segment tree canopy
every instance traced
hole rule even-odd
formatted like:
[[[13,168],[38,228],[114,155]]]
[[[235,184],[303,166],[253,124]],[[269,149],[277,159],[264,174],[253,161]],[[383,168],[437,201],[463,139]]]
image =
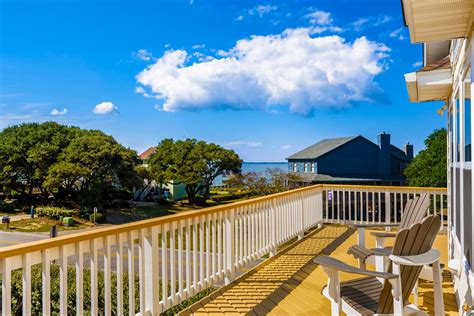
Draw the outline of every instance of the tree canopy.
[[[447,187],[447,131],[444,129],[438,129],[428,136],[425,142],[426,148],[420,151],[416,157],[412,160],[405,170],[405,174],[410,185],[414,186],[431,187]]]
[[[164,139],[157,145],[155,153],[151,155],[149,162],[150,170],[154,179],[160,183],[166,183],[170,181],[176,181],[185,185],[186,192],[190,203],[197,203],[198,194],[200,194],[204,203],[209,197],[209,190],[212,183],[218,176],[241,172],[242,161],[236,153],[232,150],[225,149],[219,145],[193,139],[180,140]]]
[[[135,151],[128,149],[117,143],[113,137],[96,130],[85,130],[75,127],[61,125],[53,122],[40,123],[29,123],[9,127],[0,132],[0,184],[7,192],[16,191],[29,198],[40,191],[44,199],[53,196],[60,196],[75,200],[82,204],[90,202],[95,206],[100,205],[102,193],[107,190],[115,188],[130,188],[140,182],[135,167],[139,162]]]

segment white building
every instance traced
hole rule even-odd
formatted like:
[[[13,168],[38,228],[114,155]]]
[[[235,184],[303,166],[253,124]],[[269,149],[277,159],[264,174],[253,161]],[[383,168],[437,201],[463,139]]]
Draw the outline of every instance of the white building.
[[[449,268],[454,272],[454,280],[460,314],[464,312],[464,308],[472,308],[474,292],[474,271],[473,238],[474,219],[472,215],[474,202],[472,198],[473,193],[472,152],[472,140],[474,136],[472,128],[473,115],[471,106],[472,64],[474,53],[472,42],[473,36],[474,0],[402,0],[405,23],[409,29],[411,43],[423,43],[423,69],[405,75],[410,102],[421,102],[439,100],[445,101],[445,105],[439,110],[447,115],[448,142],[448,197]]]

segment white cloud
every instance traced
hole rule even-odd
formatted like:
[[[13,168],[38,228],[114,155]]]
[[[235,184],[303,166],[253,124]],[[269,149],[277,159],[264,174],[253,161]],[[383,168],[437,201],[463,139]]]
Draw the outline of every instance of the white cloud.
[[[331,25],[333,21],[332,16],[331,18],[331,13],[323,11],[317,10],[316,10],[304,16],[309,20],[310,24],[317,25]]]
[[[94,108],[93,112],[96,114],[103,114],[118,113],[118,107],[116,106],[111,102],[104,102],[97,104]]]
[[[392,18],[388,16],[374,16],[370,17],[360,18],[350,24],[355,31],[360,31],[368,27],[376,27],[389,22],[393,19]]]
[[[248,10],[248,14],[251,15],[258,15],[261,17],[266,14],[273,11],[277,10],[278,7],[275,5],[258,5],[253,8]]]
[[[418,68],[422,66],[423,64],[423,62],[422,61],[418,61],[412,64],[413,69],[414,68]]]
[[[205,48],[205,44],[195,44],[197,45],[193,45],[192,48],[193,49],[201,49]]]
[[[314,28],[289,29],[278,35],[256,36],[238,41],[232,49],[219,53],[221,57],[210,61],[190,62],[190,55],[184,50],[167,51],[154,64],[149,66],[137,75],[137,82],[150,89],[149,93],[162,101],[163,111],[193,111],[207,109],[255,109],[269,111],[274,107],[288,106],[290,112],[308,115],[318,108],[331,107],[348,107],[357,102],[380,101],[383,97],[383,92],[374,80],[375,76],[385,70],[389,49],[384,45],[361,37],[349,42],[337,35],[313,37]]]
[[[64,108],[61,110],[54,108],[50,113],[51,115],[56,116],[61,116],[66,114],[67,112],[68,114],[68,109],[66,108]]]
[[[393,38],[398,38],[400,40],[404,40],[405,38],[405,37],[403,33],[404,32],[404,28],[401,28],[397,29],[393,31],[388,35]]]
[[[241,21],[245,18],[244,17],[243,15],[240,15],[236,18],[234,19],[237,21]]]
[[[139,50],[133,53],[134,57],[135,57],[141,60],[148,61],[152,60],[152,54],[145,49],[139,49]]]
[[[287,144],[282,146],[279,148],[286,150],[292,148],[293,146],[289,144]]]
[[[136,87],[135,90],[136,93],[139,94],[143,94],[145,93],[145,89],[142,87]]]
[[[224,144],[227,146],[233,148],[249,147],[250,148],[258,148],[263,147],[263,144],[260,142],[239,141],[238,141],[234,141]]]

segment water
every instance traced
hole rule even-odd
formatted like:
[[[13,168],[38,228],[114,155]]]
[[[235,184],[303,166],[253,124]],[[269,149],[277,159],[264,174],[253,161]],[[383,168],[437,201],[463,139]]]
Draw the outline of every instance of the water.
[[[287,172],[288,167],[287,166],[287,162],[244,162],[242,165],[242,173],[248,172],[252,172],[263,173],[269,168],[278,168],[282,170],[283,172]],[[218,176],[215,180],[213,184],[216,185],[221,185],[222,183],[222,176]]]

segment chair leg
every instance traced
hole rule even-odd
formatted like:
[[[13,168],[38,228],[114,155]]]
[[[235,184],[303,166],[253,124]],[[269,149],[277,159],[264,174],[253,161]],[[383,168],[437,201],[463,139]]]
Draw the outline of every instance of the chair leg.
[[[356,229],[358,230],[358,245],[362,247],[365,247],[365,228],[360,228]]]
[[[435,315],[444,315],[444,300],[442,290],[442,277],[441,272],[440,265],[439,261],[436,261],[433,265],[433,277],[434,295],[435,311]]]
[[[414,304],[417,308],[418,306],[418,300],[419,296],[418,287],[418,279],[415,284],[413,290],[414,300]]]

